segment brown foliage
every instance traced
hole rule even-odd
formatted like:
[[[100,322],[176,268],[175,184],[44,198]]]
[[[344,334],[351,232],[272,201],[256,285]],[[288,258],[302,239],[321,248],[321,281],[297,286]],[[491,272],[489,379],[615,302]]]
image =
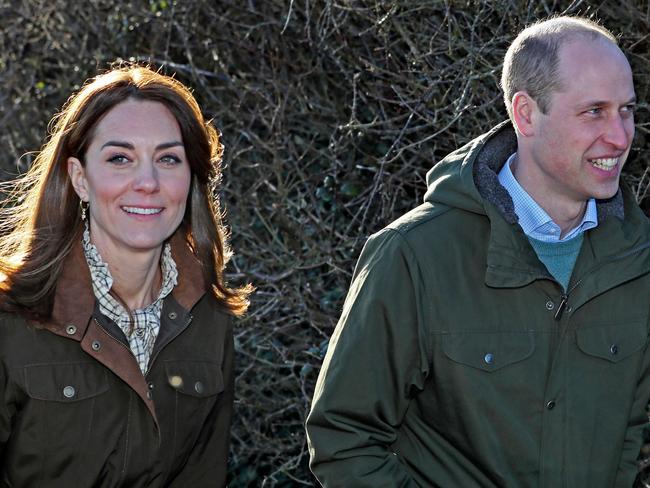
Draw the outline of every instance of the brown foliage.
[[[510,40],[523,26],[549,14],[562,12],[598,17],[620,37],[636,75],[639,104],[637,139],[625,176],[646,210],[650,209],[647,193],[650,174],[646,161],[648,124],[646,105],[650,84],[649,8],[646,2],[623,0],[619,2],[548,1],[428,0],[167,0],[131,1],[0,0],[0,165],[5,179],[25,169],[33,159],[29,153],[41,145],[49,118],[83,81],[119,58],[151,63],[193,87],[205,113],[223,133],[226,165],[222,194],[236,254],[230,266],[230,282],[252,282],[257,288],[249,314],[237,327],[238,372],[236,415],[232,431],[231,486],[312,486],[303,428],[317,372],[344,298],[356,257],[366,237],[422,200],[425,171],[444,155],[507,117],[498,87],[502,56]]]

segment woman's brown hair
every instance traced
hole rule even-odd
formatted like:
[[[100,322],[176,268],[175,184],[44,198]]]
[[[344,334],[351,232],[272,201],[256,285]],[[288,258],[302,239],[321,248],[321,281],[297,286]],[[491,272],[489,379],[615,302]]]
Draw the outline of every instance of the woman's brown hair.
[[[97,123],[111,109],[127,99],[160,102],[171,111],[179,125],[192,176],[186,211],[179,229],[202,265],[205,282],[211,284],[216,299],[235,315],[242,315],[247,307],[250,287],[228,288],[222,275],[230,253],[216,189],[221,173],[221,158],[223,150],[218,133],[204,117],[192,93],[179,81],[142,66],[129,66],[111,70],[90,80],[66,102],[61,112],[50,121],[50,136],[25,176],[9,183],[0,222],[0,272],[4,275],[0,285],[4,307],[25,312],[42,320],[51,316],[55,288],[64,260],[83,232],[79,202],[67,172],[67,161],[70,156],[83,161]]]

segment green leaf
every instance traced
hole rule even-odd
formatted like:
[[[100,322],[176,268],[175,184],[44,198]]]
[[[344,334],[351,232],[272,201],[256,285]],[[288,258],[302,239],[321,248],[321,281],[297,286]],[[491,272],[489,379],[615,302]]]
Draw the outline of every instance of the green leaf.
[[[346,182],[342,184],[340,188],[340,192],[344,195],[349,197],[353,197],[357,196],[361,192],[361,188],[356,183],[350,182]]]

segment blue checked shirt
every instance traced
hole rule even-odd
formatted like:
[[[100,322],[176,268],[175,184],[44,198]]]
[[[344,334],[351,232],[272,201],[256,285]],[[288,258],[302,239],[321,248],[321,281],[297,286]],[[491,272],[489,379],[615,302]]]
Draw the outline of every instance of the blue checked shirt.
[[[588,200],[584,216],[580,224],[567,233],[561,240],[561,229],[551,218],[532,198],[517,181],[511,171],[510,166],[516,155],[516,153],[509,157],[498,175],[498,179],[501,184],[509,193],[513,201],[515,213],[518,217],[520,226],[527,236],[545,242],[565,242],[592,228],[597,227],[597,212],[596,203],[593,198]]]

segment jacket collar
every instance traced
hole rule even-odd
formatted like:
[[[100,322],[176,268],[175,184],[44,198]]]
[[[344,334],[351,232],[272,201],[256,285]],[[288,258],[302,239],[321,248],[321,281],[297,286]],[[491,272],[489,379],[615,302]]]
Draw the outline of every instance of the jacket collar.
[[[81,340],[94,311],[95,303],[90,273],[85,258],[81,240],[73,246],[65,261],[61,275],[58,280],[55,291],[52,317],[43,327],[57,334]],[[181,232],[177,230],[171,238],[172,256],[179,271],[178,282],[172,292],[172,296],[186,310],[190,310],[206,291],[201,265],[192,252]],[[76,330],[72,335],[70,329],[66,330],[67,325],[74,325]]]
[[[462,164],[471,168],[476,189],[484,201],[484,208],[491,226],[485,282],[488,286],[503,287],[523,286],[537,279],[550,278],[549,274],[540,262],[519,225],[511,197],[498,181],[498,173],[505,161],[517,148],[516,136],[510,122],[504,122],[472,142]],[[633,196],[623,181],[617,194],[609,200],[597,200],[599,226],[587,233],[585,250],[581,254],[574,270],[576,276],[586,276],[594,266],[637,247],[650,239],[648,220],[636,204]],[[647,258],[648,252],[641,251],[645,264],[616,277],[612,276],[602,287],[613,286],[617,281],[621,282],[648,271]]]
[[[498,209],[502,217],[509,223],[518,223],[512,200],[508,192],[500,183],[498,179],[498,174],[506,160],[517,150],[517,141],[515,132],[510,122],[506,121],[498,125],[486,134],[476,139],[476,143],[465,159],[466,163],[472,165],[474,182],[481,197]],[[612,198],[605,200],[597,200],[598,220],[600,224],[612,215],[622,221],[625,215],[623,197],[620,189]]]

